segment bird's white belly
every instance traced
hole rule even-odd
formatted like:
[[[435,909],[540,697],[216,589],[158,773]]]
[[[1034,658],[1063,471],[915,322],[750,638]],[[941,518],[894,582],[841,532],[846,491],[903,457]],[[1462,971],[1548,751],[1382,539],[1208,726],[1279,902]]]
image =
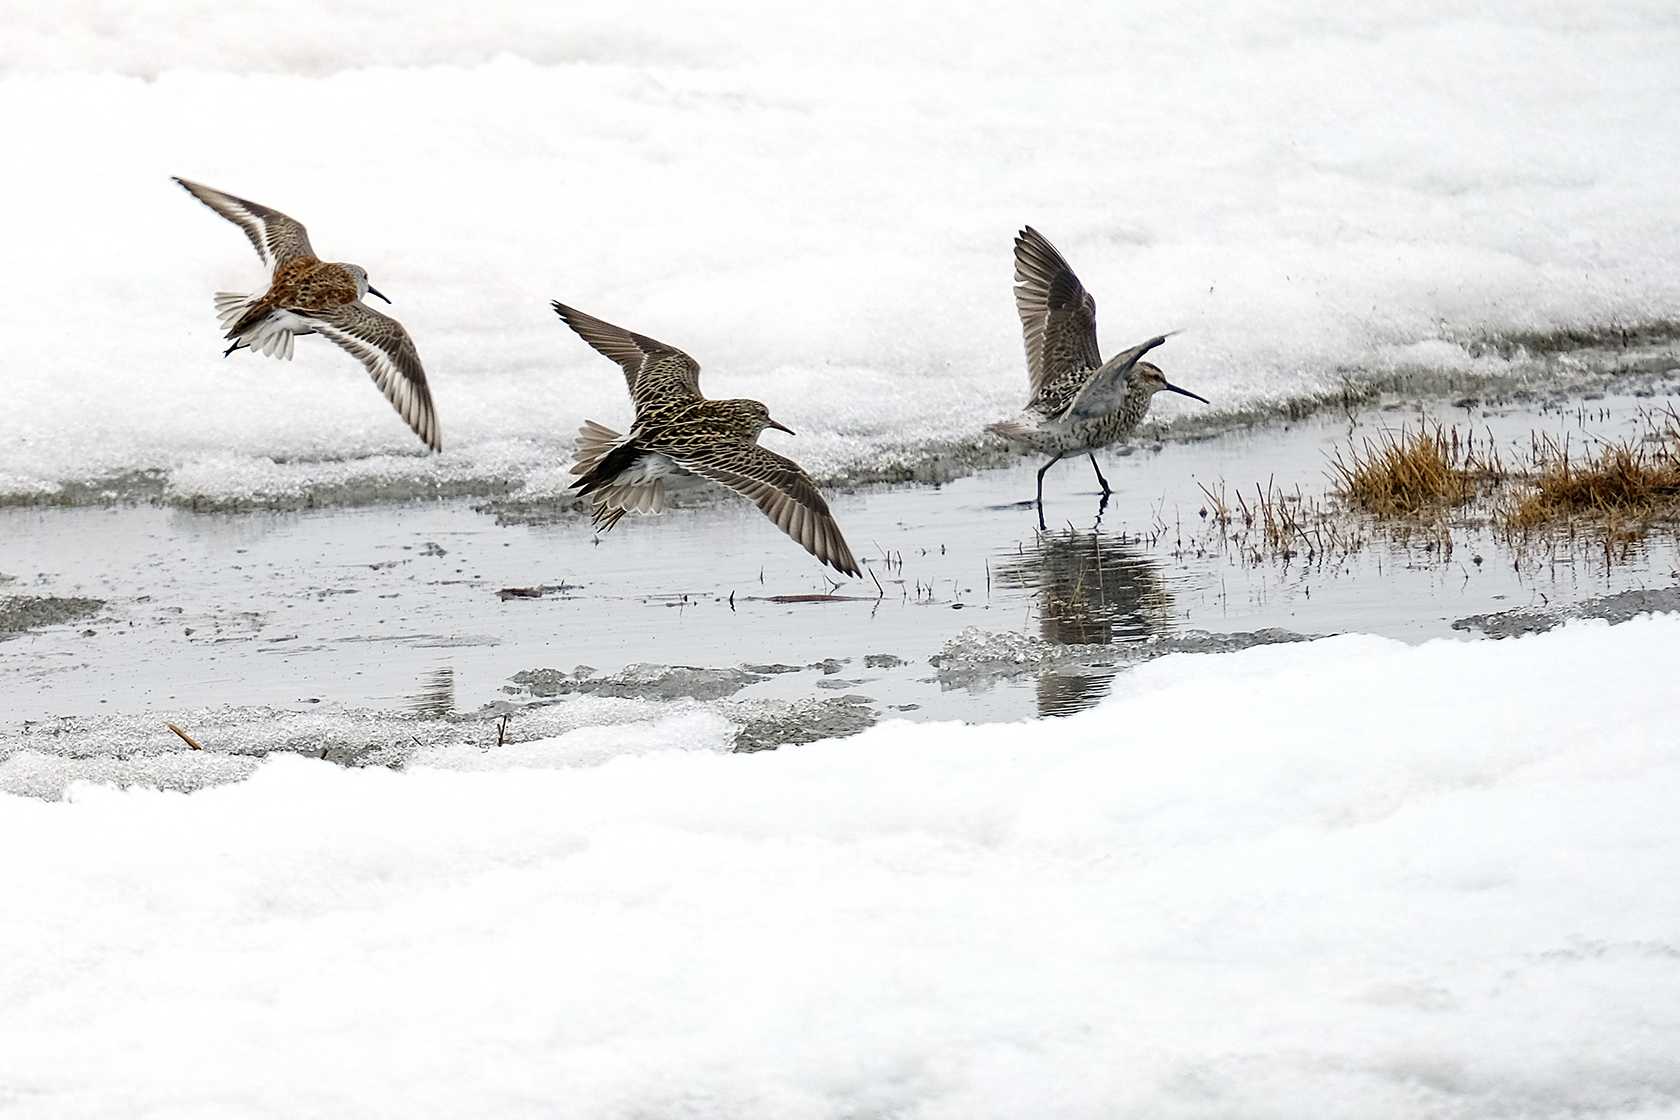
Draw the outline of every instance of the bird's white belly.
[[[645,487],[654,482],[662,482],[668,492],[682,493],[706,485],[705,480],[662,454],[656,453],[644,453],[616,477],[615,484],[633,489]]]
[[[691,474],[669,458],[659,453],[648,452],[639,456],[627,467],[619,473],[615,481],[621,484],[639,485],[676,476],[686,476]]]
[[[992,425],[991,430],[1017,444],[1043,454],[1066,454],[1099,448],[1114,441],[1115,435],[1111,430],[1112,426],[1098,421],[1071,421],[1049,417],[1038,411],[1029,409],[1013,420]]]
[[[239,341],[256,352],[285,359],[292,358],[294,337],[315,333],[315,329],[310,320],[286,309],[277,309],[255,324],[240,337]]]

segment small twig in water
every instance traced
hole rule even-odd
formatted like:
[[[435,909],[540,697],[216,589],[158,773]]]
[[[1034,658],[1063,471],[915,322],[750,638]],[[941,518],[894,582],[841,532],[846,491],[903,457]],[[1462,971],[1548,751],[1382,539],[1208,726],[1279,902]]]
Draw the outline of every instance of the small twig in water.
[[[171,723],[165,725],[190,746],[193,750],[202,750],[202,746],[180,728]]]

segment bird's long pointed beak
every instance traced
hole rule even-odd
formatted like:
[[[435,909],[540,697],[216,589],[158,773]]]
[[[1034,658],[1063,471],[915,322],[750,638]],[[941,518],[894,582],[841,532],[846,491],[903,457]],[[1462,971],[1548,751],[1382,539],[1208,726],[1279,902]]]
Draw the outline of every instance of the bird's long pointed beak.
[[[1210,404],[1211,402],[1197,394],[1190,391],[1174,385],[1167,383],[1162,387],[1168,390],[1179,394],[1187,396],[1206,404]]]
[[[392,302],[380,292],[370,285],[367,290],[370,295],[376,296],[389,304]]]
[[[793,430],[779,423],[772,419],[768,421],[767,426],[784,432],[791,435],[797,435]]]

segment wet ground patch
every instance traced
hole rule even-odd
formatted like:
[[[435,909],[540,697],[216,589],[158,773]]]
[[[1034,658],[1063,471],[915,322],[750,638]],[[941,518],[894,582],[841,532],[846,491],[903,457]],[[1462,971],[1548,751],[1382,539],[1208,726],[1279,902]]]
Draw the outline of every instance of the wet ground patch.
[[[1508,448],[1540,426],[1581,446],[1625,438],[1642,410],[1674,401],[1616,397],[1540,408],[1447,402],[1310,418],[1192,440],[1138,445],[1103,459],[1116,494],[1104,505],[1087,471],[1048,476],[1044,533],[1031,504],[1034,460],[938,485],[869,486],[831,499],[867,578],[836,583],[745,502],[712,499],[597,536],[580,516],[512,523],[465,500],[301,511],[205,514],[153,506],[0,509],[11,571],[31,572],[4,585],[28,640],[0,642],[0,668],[11,684],[0,703],[0,786],[59,789],[74,777],[186,787],[235,778],[267,753],[284,750],[353,766],[404,766],[442,750],[494,757],[577,726],[687,712],[706,722],[708,750],[757,750],[843,735],[884,719],[992,721],[1070,714],[1103,700],[1117,675],[1140,661],[1360,630],[1410,641],[1530,631],[1596,610],[1672,610],[1680,563],[1673,534],[1658,531],[1610,556],[1584,538],[1513,540],[1485,518],[1359,520],[1337,547],[1329,526],[1336,449],[1426,420],[1475,425],[1478,437]],[[205,746],[200,759],[169,729],[171,721]]]
[[[79,597],[31,596],[0,596],[0,641],[34,629],[61,624],[89,617],[106,604],[103,599]]]

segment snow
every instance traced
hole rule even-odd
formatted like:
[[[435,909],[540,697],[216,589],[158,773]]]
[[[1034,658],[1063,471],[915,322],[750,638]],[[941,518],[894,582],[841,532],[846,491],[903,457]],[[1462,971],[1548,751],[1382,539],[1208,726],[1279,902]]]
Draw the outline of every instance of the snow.
[[[1026,379],[1010,288],[1012,234],[1032,222],[1062,248],[1097,298],[1105,349],[1182,328],[1159,355],[1170,376],[1228,412],[1339,389],[1345,374],[1418,370],[1487,376],[1508,364],[1466,349],[1479,338],[1672,322],[1680,312],[1680,131],[1673,127],[1680,21],[1668,4],[1381,4],[1156,2],[1101,10],[1074,3],[784,5],[437,3],[187,5],[6,3],[0,58],[0,200],[11,266],[0,277],[0,340],[8,399],[0,424],[0,493],[43,493],[69,481],[158,470],[177,501],[419,476],[555,489],[575,428],[588,417],[621,427],[629,414],[618,371],[565,330],[547,305],[554,298],[687,349],[703,364],[709,393],[762,398],[798,436],[766,439],[824,476],[972,436],[1020,407]],[[238,231],[178,190],[179,174],[278,208],[304,222],[323,255],[364,264],[416,341],[433,383],[448,454],[428,460],[352,359],[321,339],[304,339],[290,364],[242,353],[222,360],[210,297],[262,283],[260,264]],[[1161,417],[1201,414],[1193,401],[1159,400]]]
[[[0,1086],[9,1116],[724,1117],[1675,1116],[1680,1095],[1680,886],[1672,872],[1680,847],[1680,737],[1673,732],[1672,685],[1680,616],[1645,617],[1614,628],[1590,622],[1507,642],[1405,644],[1361,635],[1212,656],[1175,655],[1136,669],[1100,707],[1062,721],[980,726],[885,724],[852,739],[734,756],[723,721],[691,714],[634,728],[579,729],[502,757],[455,748],[399,773],[282,757],[241,783],[185,795],[81,785],[62,803],[0,796],[0,892],[13,919],[0,926]],[[593,749],[633,740],[633,755]]]
[[[1669,4],[1227,2],[735,4],[60,3],[0,0],[0,210],[10,266],[0,272],[0,497],[153,471],[173,501],[376,488],[558,488],[576,426],[628,418],[620,375],[553,317],[553,298],[691,351],[713,396],[754,396],[797,433],[765,440],[824,476],[972,435],[1019,407],[1026,380],[1010,290],[1010,238],[1028,222],[1058,243],[1097,298],[1105,350],[1181,327],[1159,357],[1170,377],[1229,412],[1333,390],[1351,373],[1418,370],[1490,376],[1510,367],[1476,340],[1680,321],[1680,17]],[[1406,644],[1360,635],[1211,655],[1172,655],[1122,674],[1100,706],[1063,720],[987,725],[886,723],[849,738],[741,756],[719,715],[682,709],[496,751],[436,746],[399,772],[286,757],[229,761],[231,782],[185,794],[83,783],[61,802],[0,793],[0,1113],[10,1117],[963,1118],[1680,1117],[1680,740],[1673,717],[1680,615],[1497,641]],[[427,362],[448,451],[430,459],[350,357],[307,338],[292,363],[221,354],[211,295],[260,284],[260,265],[239,232],[178,190],[176,174],[259,201],[303,220],[322,255],[365,265]],[[43,790],[79,761],[13,756]]]

